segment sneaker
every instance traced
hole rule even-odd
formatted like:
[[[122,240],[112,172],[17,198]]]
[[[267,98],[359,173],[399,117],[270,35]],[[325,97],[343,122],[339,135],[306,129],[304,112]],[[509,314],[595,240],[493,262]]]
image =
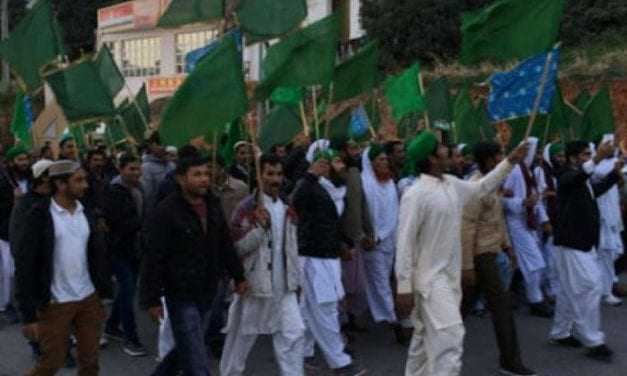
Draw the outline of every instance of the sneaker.
[[[572,336],[567,337],[559,339],[555,338],[550,339],[549,342],[554,345],[572,348],[579,348],[583,347],[583,345],[579,340]]]
[[[608,294],[603,300],[603,304],[607,305],[608,306],[618,307],[618,306],[622,305],[623,301],[619,298],[612,294]]]
[[[350,364],[346,366],[338,369],[334,369],[334,375],[341,376],[360,376],[365,375],[367,374],[367,370],[361,367],[358,367],[353,364]]]
[[[123,350],[127,355],[134,357],[142,357],[147,355],[147,352],[143,345],[138,341],[140,340],[135,340],[131,341],[127,341],[124,343]]]
[[[595,347],[590,348],[586,354],[586,356],[592,359],[599,361],[606,362],[610,362],[613,357],[613,351],[605,345],[600,345]]]
[[[516,366],[510,367],[500,367],[502,368],[498,370],[501,375],[510,376],[537,376],[537,374],[533,371],[532,371],[521,364]]]
[[[64,368],[68,369],[72,369],[76,367],[76,361],[70,351],[68,351],[68,354],[67,354],[65,363]]]
[[[107,327],[104,332],[105,337],[110,340],[112,340],[120,342],[125,341],[125,336],[123,331],[118,328],[111,328]]]
[[[544,318],[552,318],[554,314],[554,310],[549,306],[547,304],[541,303],[536,303],[534,304],[530,304],[530,314],[537,317]]]

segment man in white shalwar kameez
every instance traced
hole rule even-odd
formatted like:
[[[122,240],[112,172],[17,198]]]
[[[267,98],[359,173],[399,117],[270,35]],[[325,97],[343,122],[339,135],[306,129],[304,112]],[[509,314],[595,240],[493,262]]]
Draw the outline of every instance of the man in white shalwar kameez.
[[[392,288],[389,280],[393,272],[396,243],[395,233],[397,227],[399,204],[397,189],[390,171],[388,157],[381,146],[374,144],[362,154],[362,182],[371,220],[374,228],[376,246],[371,250],[365,251],[363,255],[366,278],[366,293],[371,315],[376,323],[385,322],[392,324],[397,324]]]
[[[584,346],[588,348],[587,356],[593,359],[606,362],[612,359],[613,351],[607,347],[601,325],[601,311],[600,307],[603,291],[597,252],[599,244],[601,222],[598,205],[596,199],[605,193],[620,180],[620,174],[623,164],[621,160],[617,161],[612,172],[599,182],[593,183],[590,179],[597,165],[613,153],[612,143],[602,143],[594,158],[587,143],[580,140],[566,144],[566,156],[568,163],[558,174],[558,220],[555,230],[556,264],[560,281],[560,290],[557,298],[555,315],[550,334],[551,343],[568,347],[579,347]]]
[[[303,288],[301,299],[301,310],[306,327],[304,352],[307,359],[311,360],[314,355],[314,341],[318,345],[329,367],[337,376],[362,376],[366,371],[355,365],[352,358],[345,350],[345,344],[340,328],[338,303],[345,297],[341,277],[341,264],[340,257],[350,253],[350,239],[344,237],[341,231],[340,219],[344,209],[346,188],[338,179],[345,166],[338,154],[325,146],[319,140],[310,147],[312,166],[298,183],[292,197],[292,203],[298,214],[298,239],[302,270]],[[320,148],[312,151],[311,148]]]
[[[612,293],[614,284],[617,280],[615,269],[615,262],[623,253],[623,244],[621,234],[624,229],[621,212],[619,187],[615,185],[597,199],[600,213],[600,238],[598,250],[598,257],[601,275],[603,290],[603,300],[605,304],[616,306],[621,304],[622,300],[617,297]],[[596,167],[592,179],[593,182],[599,182],[613,171],[617,158],[613,157],[602,160]]]
[[[302,376],[304,372],[303,364],[304,326],[299,307],[297,293],[300,283],[300,269],[298,255],[296,216],[278,196],[283,183],[283,167],[281,161],[274,156],[260,158],[262,191],[259,197],[262,205],[258,204],[257,194],[253,194],[240,203],[233,216],[232,228],[236,239],[235,245],[240,257],[242,257],[247,279],[250,283],[250,291],[248,295],[236,297],[229,310],[228,322],[225,331],[227,335],[220,367],[220,375],[225,376],[243,376],[248,355],[259,335],[272,335],[276,358],[282,376]]]
[[[503,204],[505,212],[507,225],[512,245],[515,252],[520,269],[524,278],[527,299],[533,315],[547,318],[552,317],[552,309],[544,303],[544,294],[541,288],[542,280],[546,264],[537,230],[550,222],[539,198],[537,189],[530,168],[534,158],[538,140],[530,137],[530,150],[524,161],[515,166],[505,182],[503,188],[506,193],[503,199]]]
[[[464,328],[460,311],[461,296],[461,223],[463,206],[470,200],[478,199],[495,191],[514,165],[524,157],[527,147],[521,146],[484,178],[476,182],[468,182],[444,173],[450,165],[450,152],[448,147],[440,144],[432,133],[424,130],[408,147],[408,159],[415,161],[420,176],[402,197],[395,269],[398,285],[397,305],[401,314],[405,314],[413,305],[414,333],[408,354],[405,376],[455,376],[460,374],[462,363]]]

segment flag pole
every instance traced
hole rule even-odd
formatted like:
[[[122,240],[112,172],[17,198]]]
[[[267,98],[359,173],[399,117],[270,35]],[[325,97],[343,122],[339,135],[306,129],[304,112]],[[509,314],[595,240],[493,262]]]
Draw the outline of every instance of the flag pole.
[[[301,121],[302,123],[305,136],[309,137],[309,128],[306,116],[304,102],[301,100],[299,104],[300,110]]]
[[[428,111],[426,108],[424,112],[423,111],[423,115],[424,117],[426,130],[431,130],[430,121]],[[425,93],[423,77],[421,72],[419,72],[418,77],[419,85],[421,93],[424,98],[425,94]]]
[[[335,83],[331,82],[329,88],[329,96],[327,106],[327,112],[329,111],[328,110],[331,106],[333,100],[334,90],[334,84]],[[328,118],[325,122],[325,133],[324,137],[325,139],[329,139],[330,127],[330,121]],[[326,112],[325,115],[326,117]]]
[[[548,139],[549,131],[551,122],[551,118],[550,114],[547,118],[545,129],[543,137],[543,146],[546,146]]]
[[[317,91],[316,86],[312,86],[312,100],[313,114],[315,127],[315,131],[316,139],[320,139],[319,118],[317,108]]]
[[[530,135],[539,110],[546,86],[548,75],[550,69],[550,65],[553,59],[553,50],[559,46],[558,43],[548,54],[544,67],[543,74],[541,78],[540,88],[536,97],[534,105],[531,116],[530,116],[526,132],[524,138],[525,142],[529,137]]]

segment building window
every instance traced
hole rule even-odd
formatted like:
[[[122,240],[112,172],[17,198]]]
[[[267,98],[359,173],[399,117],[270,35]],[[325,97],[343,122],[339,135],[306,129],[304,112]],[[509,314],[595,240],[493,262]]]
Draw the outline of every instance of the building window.
[[[159,75],[161,72],[161,39],[156,37],[154,38],[149,38],[135,39],[122,41],[121,50],[121,66],[122,72],[125,77],[141,77]]]
[[[194,50],[205,46],[218,37],[218,30],[216,29],[203,31],[177,34],[176,37],[176,72],[179,74],[186,73],[185,64],[185,56],[190,52]]]

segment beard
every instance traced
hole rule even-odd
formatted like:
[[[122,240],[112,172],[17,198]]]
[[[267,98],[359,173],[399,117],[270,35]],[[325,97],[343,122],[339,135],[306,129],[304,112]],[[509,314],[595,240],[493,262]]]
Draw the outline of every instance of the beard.
[[[329,180],[332,182],[334,186],[339,187],[346,185],[346,179],[342,174],[338,172],[331,168]]]

